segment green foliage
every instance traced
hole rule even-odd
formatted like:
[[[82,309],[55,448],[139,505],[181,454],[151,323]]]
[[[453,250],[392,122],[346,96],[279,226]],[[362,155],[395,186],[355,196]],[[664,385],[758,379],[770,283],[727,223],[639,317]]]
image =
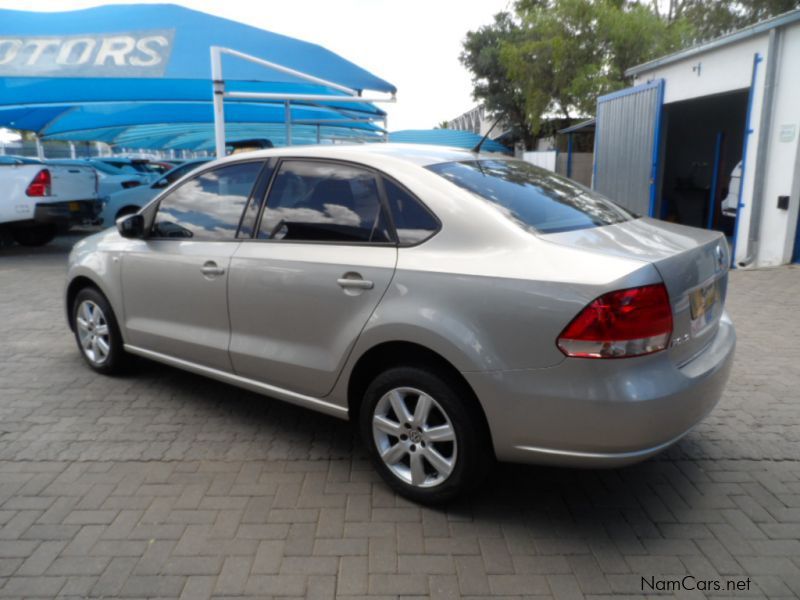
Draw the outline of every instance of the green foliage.
[[[515,130],[518,136],[526,141],[526,145],[531,145],[533,138],[533,130],[526,106],[526,100],[521,83],[510,76],[501,56],[503,44],[521,43],[522,30],[509,13],[502,12],[495,15],[493,23],[467,33],[460,59],[473,75],[473,97],[483,103],[488,113],[503,117]]]
[[[513,14],[505,12],[496,15],[493,23],[467,34],[460,60],[473,74],[473,97],[483,103],[489,113],[504,118],[529,148],[535,135],[543,131],[546,121],[558,117],[572,118],[594,114],[597,96],[622,88],[629,84],[624,74],[628,68],[682,48],[800,6],[799,0],[573,0],[517,0]]]
[[[568,117],[593,113],[597,96],[623,87],[626,83],[624,73],[630,67],[681,47],[689,33],[685,27],[666,23],[644,5],[624,3],[618,0],[528,0],[518,3],[516,10],[521,34],[518,41],[507,39],[502,42],[500,56],[509,78],[519,83],[526,100],[526,108],[535,131],[539,130],[544,116],[561,115]]]
[[[694,42],[700,42],[705,41],[768,18],[800,7],[800,0],[747,0],[729,1],[689,0],[670,0],[670,9],[664,17],[670,21],[683,21],[691,23],[695,31]],[[658,2],[654,0],[654,10],[658,10]]]

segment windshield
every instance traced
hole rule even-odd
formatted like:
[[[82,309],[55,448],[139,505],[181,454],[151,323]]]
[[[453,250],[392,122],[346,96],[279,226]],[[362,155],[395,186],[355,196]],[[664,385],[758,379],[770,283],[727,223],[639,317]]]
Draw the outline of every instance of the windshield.
[[[509,218],[526,228],[542,233],[554,233],[619,223],[635,218],[633,214],[600,195],[570,180],[520,160],[487,159],[481,160],[435,164],[427,168],[459,186],[493,203]]]

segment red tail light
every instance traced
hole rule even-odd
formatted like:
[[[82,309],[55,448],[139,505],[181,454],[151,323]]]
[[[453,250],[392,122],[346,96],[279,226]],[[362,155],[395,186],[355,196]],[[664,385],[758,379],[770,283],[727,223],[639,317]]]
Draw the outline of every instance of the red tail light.
[[[134,180],[128,180],[130,181],[125,181],[121,184],[124,189],[127,189],[136,187],[142,184],[141,183],[141,182]]]
[[[606,293],[592,302],[578,314],[559,336],[557,345],[564,354],[571,357],[596,358],[619,358],[643,355],[663,350],[668,346],[672,333],[673,324],[671,308],[667,291],[662,283]]]
[[[42,169],[37,174],[26,189],[26,195],[30,197],[42,197],[51,195],[51,175],[49,169]]]

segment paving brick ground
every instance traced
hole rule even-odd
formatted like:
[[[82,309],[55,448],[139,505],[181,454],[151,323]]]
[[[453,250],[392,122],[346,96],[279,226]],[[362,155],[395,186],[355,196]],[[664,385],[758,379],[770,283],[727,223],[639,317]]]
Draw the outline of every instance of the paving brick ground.
[[[445,510],[422,509],[393,495],[377,479],[345,423],[159,365],[142,362],[133,374],[116,380],[95,375],[83,365],[65,325],[61,300],[66,252],[74,237],[34,251],[17,248],[0,251],[0,598],[210,598],[354,597],[407,598],[588,598],[642,596],[642,576],[664,583],[688,574],[700,580],[751,582],[749,591],[711,593],[712,597],[800,597],[800,268],[732,273],[729,307],[738,327],[740,342],[733,376],[721,404],[705,422],[667,453],[638,466],[620,470],[584,471],[500,465],[482,492]],[[682,597],[701,598],[705,593],[693,590]]]

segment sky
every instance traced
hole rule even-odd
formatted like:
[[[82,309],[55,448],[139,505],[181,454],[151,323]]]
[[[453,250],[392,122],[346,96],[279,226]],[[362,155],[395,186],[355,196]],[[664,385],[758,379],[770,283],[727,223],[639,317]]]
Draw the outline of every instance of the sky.
[[[389,113],[388,126],[391,131],[406,129],[429,129],[470,109],[476,104],[472,97],[470,75],[457,59],[466,33],[490,22],[495,13],[510,8],[510,0],[178,0],[174,3],[321,45],[392,83],[398,88],[397,103],[380,105]],[[115,3],[133,3],[96,0],[0,0],[0,8],[41,11],[61,11]]]

